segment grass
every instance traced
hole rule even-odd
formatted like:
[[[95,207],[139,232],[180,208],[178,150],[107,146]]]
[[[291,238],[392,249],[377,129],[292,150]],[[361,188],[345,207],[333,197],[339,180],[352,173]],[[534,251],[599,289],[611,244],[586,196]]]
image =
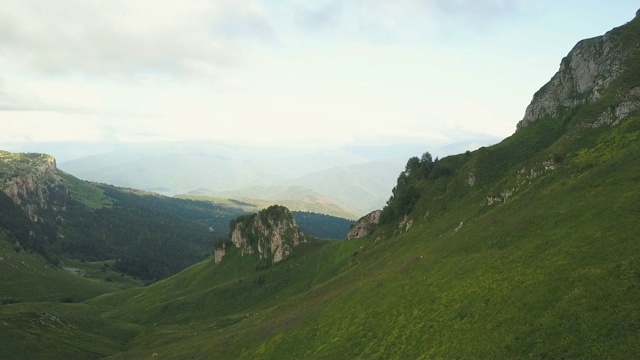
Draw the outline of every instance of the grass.
[[[91,269],[98,267],[92,264],[70,261],[61,262],[60,267],[54,267],[38,254],[24,251],[16,252],[13,245],[0,235],[0,282],[2,286],[0,290],[0,300],[5,299],[12,299],[16,302],[48,301],[57,302],[81,302],[98,295],[140,285],[139,282],[132,279],[123,277],[119,274],[109,270],[104,273]],[[78,275],[64,269],[76,268],[82,275]],[[110,275],[114,281],[109,282],[104,279]]]
[[[102,358],[127,348],[127,344],[129,340],[142,333],[143,327],[119,321],[106,320],[101,317],[98,309],[82,304],[64,304],[48,302],[44,303],[24,303],[0,306],[0,332],[3,340],[0,344],[0,358],[30,358],[65,359],[76,358],[83,359]]]
[[[114,205],[111,199],[105,195],[103,190],[99,187],[85,181],[80,180],[62,171],[58,171],[58,175],[63,178],[66,183],[68,188],[71,189],[73,198],[91,210],[94,210],[110,206]]]
[[[640,356],[640,305],[640,264],[637,260],[640,207],[640,145],[636,140],[640,119],[634,118],[602,135],[593,147],[567,157],[559,168],[528,181],[508,202],[488,207],[482,196],[492,185],[482,188],[466,187],[456,173],[447,180],[459,184],[447,195],[430,201],[457,200],[440,207],[441,212],[424,215],[428,201],[417,205],[414,226],[394,236],[386,235],[392,229],[383,229],[372,238],[340,242],[317,242],[298,249],[293,257],[281,265],[257,271],[251,266],[258,260],[232,252],[218,267],[211,262],[201,263],[176,276],[149,287],[104,295],[88,303],[106,310],[107,320],[129,320],[152,329],[135,339],[129,349],[115,358],[145,357],[153,353],[169,358],[216,356],[222,358],[591,358],[595,357],[632,358]],[[459,159],[462,173],[473,163],[475,153],[470,159]],[[504,172],[504,177],[517,177],[518,162]]]
[[[81,302],[105,293],[117,291],[139,285],[138,281],[118,275],[109,270],[101,271],[103,264],[65,261],[59,267],[54,267],[38,254],[15,250],[3,235],[0,235],[0,323],[0,358],[6,359],[35,358],[58,358],[62,359],[77,358],[100,358],[126,349],[126,343],[129,339],[138,335],[143,328],[126,322],[104,319],[99,308],[86,305]],[[114,281],[109,282],[105,280],[105,276],[113,276]],[[61,267],[74,268],[74,272],[65,270]]]
[[[25,252],[16,253],[11,244],[2,242],[2,274],[15,273],[2,279],[7,301],[0,308],[1,358],[78,358],[109,357],[120,359],[153,357],[172,358],[380,358],[634,358],[640,356],[640,271],[638,234],[640,230],[640,142],[640,118],[633,118],[597,136],[589,147],[578,139],[572,144],[560,136],[555,142],[535,145],[530,151],[510,152],[508,146],[518,146],[518,141],[442,160],[454,170],[447,175],[423,182],[422,195],[410,216],[415,222],[409,229],[397,229],[397,222],[383,226],[369,238],[337,242],[317,240],[296,247],[291,257],[266,269],[256,255],[244,256],[231,246],[220,265],[207,258],[176,275],[146,287],[133,287],[134,280],[106,282],[102,277],[109,273],[109,262],[86,263],[69,261],[63,265],[81,269],[85,278],[55,268],[39,276],[45,261]],[[519,168],[538,169],[559,142],[569,151],[557,168],[523,181]],[[520,186],[507,202],[487,206],[486,195],[514,185]],[[83,303],[67,304],[59,300],[70,294]],[[510,167],[492,163],[511,154]],[[472,187],[465,180],[475,170],[478,182]],[[23,262],[26,267],[10,271]]]

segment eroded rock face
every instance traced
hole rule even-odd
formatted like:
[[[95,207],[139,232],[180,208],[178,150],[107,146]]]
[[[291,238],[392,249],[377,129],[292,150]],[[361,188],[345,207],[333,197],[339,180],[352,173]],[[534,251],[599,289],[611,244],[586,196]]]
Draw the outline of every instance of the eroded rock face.
[[[622,58],[617,52],[613,51],[611,37],[607,35],[580,41],[561,62],[559,70],[546,85],[535,94],[533,99],[526,109],[524,117],[517,125],[518,130],[546,116],[556,116],[561,107],[571,108],[582,103],[599,99],[602,93],[620,73]]]
[[[296,223],[290,211],[286,208],[282,206],[274,205],[255,214],[241,217],[232,223],[231,236],[231,241],[236,247],[241,249],[242,254],[249,254],[258,253],[261,259],[269,259],[275,264],[290,255],[294,247],[299,244],[306,242],[306,238]]]
[[[352,239],[361,238],[370,235],[373,231],[375,227],[379,222],[382,211],[380,210],[376,210],[364,216],[358,220],[356,224],[352,227],[347,235],[347,239]]]
[[[11,158],[3,158],[3,165],[16,172],[4,179],[3,191],[18,205],[23,209],[32,221],[39,221],[38,212],[47,208],[54,198],[58,202],[71,198],[66,187],[58,186],[59,179],[56,174],[57,170],[55,158],[47,155],[40,155],[29,159]]]
[[[540,119],[548,116],[555,117],[562,111],[590,102],[600,99],[602,95],[617,78],[624,72],[627,59],[634,54],[629,44],[625,44],[620,38],[619,31],[612,30],[604,35],[578,42],[565,58],[561,62],[559,70],[546,85],[545,85],[534,95],[533,99],[526,109],[524,117],[517,125],[518,130],[523,128]],[[631,113],[640,110],[640,91],[634,89],[625,94],[619,94],[626,100],[614,109],[607,109],[607,114],[603,114],[598,121],[602,124],[611,124],[623,120]]]

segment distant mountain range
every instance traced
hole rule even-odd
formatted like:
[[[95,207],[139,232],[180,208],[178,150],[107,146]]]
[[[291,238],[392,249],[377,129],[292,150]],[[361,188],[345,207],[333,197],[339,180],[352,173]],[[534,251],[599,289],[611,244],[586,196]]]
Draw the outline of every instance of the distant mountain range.
[[[201,142],[103,145],[100,150],[111,149],[105,152],[60,162],[60,168],[82,179],[155,192],[166,195],[185,194],[287,201],[304,199],[315,204],[315,208],[303,207],[290,209],[305,211],[318,211],[329,214],[356,218],[384,205],[396,180],[398,174],[404,167],[407,157],[420,155],[426,151],[436,155],[493,143],[497,139],[487,136],[476,136],[455,144],[440,145],[431,150],[429,144],[349,145],[341,148],[308,150],[209,143]],[[327,204],[329,208],[341,208],[342,215],[330,210],[323,210],[321,204]],[[61,151],[71,154],[71,149],[62,147]]]

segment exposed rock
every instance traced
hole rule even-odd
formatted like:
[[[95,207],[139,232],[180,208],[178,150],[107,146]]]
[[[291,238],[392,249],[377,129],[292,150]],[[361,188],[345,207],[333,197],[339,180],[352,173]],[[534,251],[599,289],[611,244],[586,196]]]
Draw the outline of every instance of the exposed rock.
[[[55,159],[49,155],[39,154],[13,154],[6,152],[0,152],[0,165],[5,171],[6,176],[2,178],[0,184],[3,191],[18,205],[22,208],[32,221],[39,221],[39,211],[46,209],[53,202],[65,202],[71,198],[66,187],[58,186],[59,180]]]
[[[216,247],[214,250],[214,260],[215,264],[219,264],[222,260],[223,258],[226,254],[226,244],[222,244],[222,246],[220,247]]]
[[[557,166],[557,165],[553,159],[549,159],[549,160],[543,162],[544,170],[546,171],[555,170]]]
[[[488,196],[487,199],[487,205],[493,205],[497,203],[506,203],[509,198],[513,195],[514,190],[505,190],[501,192],[500,196]]]
[[[413,220],[412,220],[407,216],[409,215],[405,215],[403,219],[399,224],[399,228],[401,231],[405,231],[409,230],[412,226],[413,224]]]
[[[562,59],[558,72],[534,96],[531,102],[526,109],[524,117],[517,125],[518,130],[544,117],[557,117],[561,111],[567,110],[586,103],[598,100],[614,81],[624,72],[626,60],[633,54],[628,45],[623,43],[619,36],[620,32],[615,29],[600,36],[578,42],[566,57]],[[640,92],[633,90],[626,94],[617,94],[627,99],[614,109],[607,109],[596,122],[598,126],[605,124],[614,124],[629,116],[633,112],[640,111]]]
[[[231,241],[238,248],[240,248],[243,255],[257,253],[261,259],[268,259],[274,263],[281,261],[288,256],[296,245],[306,242],[306,238],[297,225],[290,211],[286,207],[275,205],[254,214],[240,217],[232,222],[231,227]]]
[[[467,183],[470,187],[474,186],[476,181],[475,173],[474,175],[471,171],[468,176]]]
[[[361,238],[369,235],[374,231],[375,227],[379,222],[382,211],[380,210],[376,210],[359,219],[352,227],[347,235],[347,239],[352,239]]]

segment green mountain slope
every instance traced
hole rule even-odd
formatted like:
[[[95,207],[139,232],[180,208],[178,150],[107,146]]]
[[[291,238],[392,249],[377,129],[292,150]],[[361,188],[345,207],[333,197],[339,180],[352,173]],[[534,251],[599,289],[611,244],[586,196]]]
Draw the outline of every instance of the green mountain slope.
[[[249,258],[236,255],[219,265],[207,261],[151,287],[106,295],[92,300],[90,304],[108,308],[107,319],[126,320],[153,328],[151,335],[138,337],[136,345],[122,355],[126,358],[156,353],[169,358],[218,356],[222,358],[338,358],[353,357],[446,358],[603,357],[626,358],[640,355],[637,327],[640,309],[637,304],[640,288],[637,235],[640,230],[639,155],[640,117],[628,120],[602,137],[596,146],[564,161],[563,166],[533,180],[527,189],[502,204],[487,205],[486,196],[475,189],[447,204],[446,212],[426,215],[420,202],[414,211],[422,214],[406,232],[383,238],[385,233],[400,232],[396,225],[381,228],[373,238],[333,243],[316,243],[297,249],[298,254],[275,268],[255,270]],[[598,160],[606,152],[608,161]]]

